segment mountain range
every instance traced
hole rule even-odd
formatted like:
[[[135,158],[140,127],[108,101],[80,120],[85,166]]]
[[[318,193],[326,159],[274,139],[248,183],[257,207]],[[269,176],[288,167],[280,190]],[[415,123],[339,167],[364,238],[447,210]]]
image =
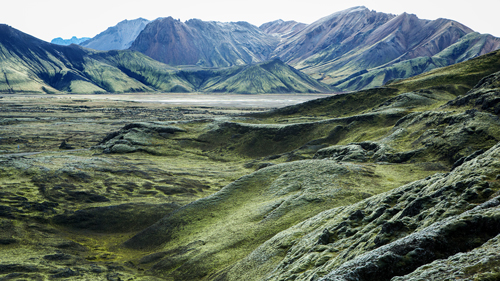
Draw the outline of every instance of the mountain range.
[[[420,19],[415,15],[406,13],[395,15],[373,11],[361,6],[334,13],[309,24],[279,20],[267,23],[257,27],[245,22],[222,23],[218,22],[208,22],[195,19],[182,22],[171,17],[158,19],[145,26],[130,45],[130,49],[138,51],[156,60],[171,65],[197,65],[205,67],[221,67],[257,63],[274,58],[278,58],[297,69],[330,86],[335,91],[349,91],[380,86],[394,79],[407,78],[440,67],[467,60],[500,48],[500,39],[487,34],[480,34],[458,22],[448,19],[426,20]],[[120,37],[115,31],[114,36]]]
[[[246,94],[251,93],[281,93],[298,92],[315,93],[328,91],[328,87],[278,60],[273,60],[251,65],[236,66],[227,68],[205,69],[198,67],[173,67],[156,61],[138,52],[128,50],[98,51],[75,45],[63,46],[47,43],[6,25],[0,25],[0,68],[3,73],[0,77],[0,92],[9,93],[88,93],[160,92],[229,92]]]
[[[260,28],[246,22],[224,23],[194,19],[184,22],[168,17],[149,21],[145,19],[125,20],[77,46],[61,46],[44,42],[7,26],[1,26],[0,44],[3,52],[1,63],[4,74],[0,87],[1,92],[51,93],[152,92],[191,92],[195,91],[212,92],[227,91],[237,93],[342,92],[378,87],[395,80],[410,77],[437,68],[468,60],[500,48],[500,39],[487,34],[480,34],[455,21],[446,19],[422,20],[411,14],[395,15],[372,11],[365,7],[355,7],[329,15],[310,24],[281,20],[265,23]],[[280,63],[280,71],[272,73],[261,66],[278,64],[277,59],[287,65]]]

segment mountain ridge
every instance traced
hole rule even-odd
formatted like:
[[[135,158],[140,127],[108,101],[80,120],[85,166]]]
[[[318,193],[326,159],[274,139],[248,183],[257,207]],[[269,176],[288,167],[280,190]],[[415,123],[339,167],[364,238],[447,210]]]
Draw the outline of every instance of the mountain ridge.
[[[171,18],[153,23],[147,31],[130,47],[166,64],[180,65],[225,66],[254,63],[277,57],[299,70],[326,84],[335,87],[338,91],[357,90],[367,87],[381,86],[387,81],[419,74],[423,71],[454,63],[453,59],[429,64],[422,59],[413,62],[422,61],[424,65],[416,67],[421,71],[413,71],[402,76],[391,70],[394,75],[389,79],[374,79],[369,83],[356,83],[353,79],[367,79],[359,76],[367,71],[391,68],[396,64],[418,58],[431,58],[457,42],[473,30],[455,21],[446,19],[428,20],[419,19],[416,15],[405,13],[396,15],[373,11],[363,6],[358,6],[331,14],[307,25],[291,21],[286,22],[281,20],[265,23],[259,27],[263,34],[255,33],[255,27],[247,23],[234,33],[245,31],[253,35],[243,39],[225,31],[221,26],[235,26],[239,23],[206,22],[199,20],[192,20],[184,22],[176,21]],[[462,61],[498,49],[500,39],[484,35],[483,41],[489,41],[470,48],[479,49],[474,54],[460,48],[455,49]],[[342,85],[349,80],[349,86]],[[200,47],[205,45],[208,49]]]

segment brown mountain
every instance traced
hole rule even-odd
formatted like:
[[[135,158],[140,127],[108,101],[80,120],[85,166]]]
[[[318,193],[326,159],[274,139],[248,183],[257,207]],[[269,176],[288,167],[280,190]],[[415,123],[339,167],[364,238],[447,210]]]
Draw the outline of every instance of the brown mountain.
[[[218,22],[207,22],[196,19],[182,22],[169,17],[156,20],[149,24],[139,35],[130,48],[143,53],[158,61],[174,65],[196,65],[212,67],[223,67],[261,62],[268,59],[278,43],[279,39],[265,33],[255,26],[245,22],[222,23]]]
[[[310,24],[300,32],[286,41],[280,44],[273,54],[274,56],[278,56],[283,60],[293,65],[317,55],[318,54],[324,54],[325,50],[330,50],[329,55],[323,57],[320,61],[326,60],[327,61],[338,58],[347,53],[355,46],[363,45],[366,41],[366,37],[379,27],[395,17],[394,15],[382,13],[378,13],[362,7],[355,7],[350,9],[335,13]]]

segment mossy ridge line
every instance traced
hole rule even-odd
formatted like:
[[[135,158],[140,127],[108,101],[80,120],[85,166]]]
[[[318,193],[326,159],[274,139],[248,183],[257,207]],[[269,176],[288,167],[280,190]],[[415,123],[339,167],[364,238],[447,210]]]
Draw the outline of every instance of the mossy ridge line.
[[[498,159],[500,144],[497,144],[484,154],[464,164],[452,172],[444,174],[437,174],[371,197],[355,204],[327,210],[284,231],[277,234],[235,265],[223,273],[224,280],[243,278],[247,280],[280,280],[286,278],[305,280],[312,278],[320,279],[331,272],[330,279],[335,280],[336,273],[344,277],[340,280],[373,280],[381,276],[380,280],[389,280],[395,273],[390,269],[394,264],[385,262],[384,257],[390,256],[397,262],[401,261],[404,265],[399,270],[410,272],[421,264],[420,255],[414,255],[412,251],[419,247],[405,242],[409,234],[413,233],[415,237],[427,237],[431,228],[449,238],[443,240],[438,237],[435,241],[444,245],[427,249],[424,242],[423,249],[436,253],[430,261],[441,255],[452,255],[464,247],[477,247],[498,234],[500,229],[492,227],[485,221],[498,220],[498,194],[500,187],[496,175],[500,166]],[[382,267],[385,272],[376,275],[363,271],[374,266]],[[424,266],[419,273],[429,277],[436,274],[428,270],[435,267]],[[411,249],[399,256],[394,253],[406,247]],[[466,227],[477,222],[478,227]],[[497,246],[498,240],[489,242]],[[360,263],[353,267],[348,266],[355,263]],[[445,247],[452,252],[444,251]],[[404,277],[396,280],[407,280]]]

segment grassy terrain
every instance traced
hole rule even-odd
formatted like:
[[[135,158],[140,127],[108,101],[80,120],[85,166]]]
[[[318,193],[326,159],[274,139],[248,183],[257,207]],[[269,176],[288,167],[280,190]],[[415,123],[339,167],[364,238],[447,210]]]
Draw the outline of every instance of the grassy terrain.
[[[448,268],[468,267],[458,280],[495,275],[498,240],[491,240],[500,234],[498,205],[500,165],[498,161],[500,136],[499,74],[495,73],[480,81],[479,73],[487,75],[500,68],[497,53],[407,80],[394,82],[386,87],[324,98],[267,112],[217,108],[173,107],[167,105],[91,99],[73,99],[60,96],[10,96],[0,99],[0,123],[0,224],[4,230],[0,235],[0,278],[50,279],[61,278],[103,280],[114,278],[144,280],[331,280],[339,276],[347,280],[390,280],[399,276],[431,278],[438,259],[449,259]],[[476,265],[477,255],[491,253],[484,265]],[[462,253],[467,253],[467,260],[456,260]]]

